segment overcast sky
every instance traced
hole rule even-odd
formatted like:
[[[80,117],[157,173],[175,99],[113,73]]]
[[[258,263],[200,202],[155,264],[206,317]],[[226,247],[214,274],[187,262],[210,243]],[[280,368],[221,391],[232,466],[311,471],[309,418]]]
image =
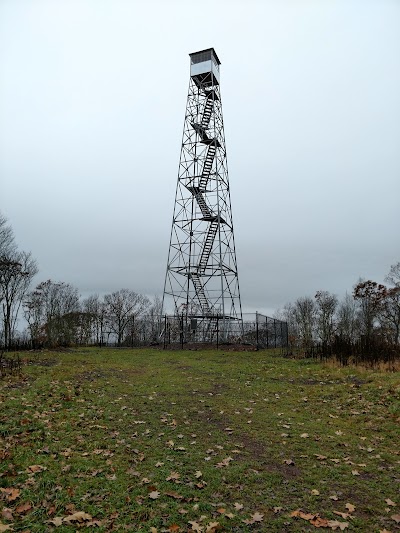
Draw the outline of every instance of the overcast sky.
[[[189,53],[213,46],[221,61],[221,89],[242,306],[245,311],[272,312],[287,302],[323,289],[342,296],[362,277],[382,281],[391,264],[400,261],[400,1],[260,0],[181,0],[0,0],[0,209],[12,225],[20,248],[32,252],[40,267],[35,283],[48,279],[73,283],[84,296],[127,288],[150,295],[162,295],[189,77]]]

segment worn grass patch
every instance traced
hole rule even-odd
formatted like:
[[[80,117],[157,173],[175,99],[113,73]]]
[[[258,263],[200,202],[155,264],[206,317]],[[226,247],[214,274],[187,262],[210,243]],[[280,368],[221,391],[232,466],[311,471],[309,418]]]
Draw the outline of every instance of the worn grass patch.
[[[400,374],[352,368],[333,368],[312,362],[282,359],[274,350],[257,352],[185,351],[88,349],[31,354],[21,376],[8,377],[0,382],[0,531],[99,531],[239,531],[312,531],[316,528],[372,532],[400,530],[400,457],[399,452]]]

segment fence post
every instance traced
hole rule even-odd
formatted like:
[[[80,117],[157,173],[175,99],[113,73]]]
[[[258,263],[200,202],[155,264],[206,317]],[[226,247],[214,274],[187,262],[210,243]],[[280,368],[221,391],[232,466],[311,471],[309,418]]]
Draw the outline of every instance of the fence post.
[[[256,310],[256,350],[258,350],[259,346],[259,338],[258,321],[258,313]]]
[[[268,322],[268,317],[266,317],[266,344],[268,350],[269,347],[269,339]]]
[[[165,315],[164,318],[164,332],[163,345],[163,349],[166,349],[166,342],[167,326],[167,315]]]
[[[278,347],[277,346],[277,338],[276,323],[276,319],[274,319],[274,348]]]
[[[184,339],[183,321],[183,313],[182,311],[181,320],[181,349],[183,349]]]

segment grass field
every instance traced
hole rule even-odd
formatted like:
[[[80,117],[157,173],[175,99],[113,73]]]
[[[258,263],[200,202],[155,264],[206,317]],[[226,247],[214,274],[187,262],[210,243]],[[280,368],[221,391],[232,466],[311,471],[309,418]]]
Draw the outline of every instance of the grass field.
[[[400,374],[351,368],[334,368],[308,360],[283,360],[277,352],[167,351],[152,349],[82,349],[59,352],[29,353],[31,363],[23,368],[23,375],[3,378],[0,382],[0,531],[137,531],[162,532],[266,531],[287,532],[326,530],[372,532],[400,532]]]

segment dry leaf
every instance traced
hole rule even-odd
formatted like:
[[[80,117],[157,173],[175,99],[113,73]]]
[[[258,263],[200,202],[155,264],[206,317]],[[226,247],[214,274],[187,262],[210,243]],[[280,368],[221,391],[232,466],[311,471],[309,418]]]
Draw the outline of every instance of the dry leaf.
[[[318,490],[314,489],[312,491],[311,489],[311,494],[314,495],[318,495],[320,494]]]
[[[190,524],[192,529],[190,530],[197,532],[201,532],[205,529],[201,525],[194,521],[189,521],[188,523]]]
[[[219,523],[217,522],[210,522],[206,527],[206,533],[215,533],[215,532],[218,527],[219,530]]]
[[[385,499],[385,502],[388,504],[386,505],[392,506],[396,506],[396,503],[392,501],[392,500],[388,498],[389,499]]]
[[[242,522],[248,525],[251,525],[257,522],[259,522],[263,521],[263,514],[256,512],[248,519],[242,520]]]
[[[244,505],[236,502],[235,501],[234,506],[235,510],[238,511],[242,510],[244,506],[242,506]]]
[[[347,522],[340,522],[336,520],[329,520],[328,523],[328,527],[329,527],[333,530],[339,529],[343,531],[345,529],[349,526],[349,523]]]
[[[175,481],[179,479],[180,478],[180,474],[177,472],[171,472],[169,476],[166,479],[166,481]]]
[[[3,524],[0,521],[0,533],[4,532],[5,531],[13,531],[13,527],[11,525],[7,525]]]
[[[78,511],[80,512],[75,512],[75,513],[64,518],[63,521],[64,522],[68,523],[73,522],[79,522],[90,521],[92,520],[92,516],[82,511]]]
[[[316,515],[308,513],[305,513],[299,509],[299,510],[294,511],[289,515],[292,517],[298,517],[308,521],[314,519]]]
[[[21,504],[16,508],[16,512],[19,514],[21,514],[25,513],[31,509],[32,507],[30,503],[28,502]]]
[[[170,492],[165,492],[165,495],[179,500],[183,499],[185,498],[174,491],[168,491]]]
[[[359,476],[360,475],[358,471],[359,470],[352,470],[352,475],[357,476]]]
[[[3,508],[2,513],[2,517],[6,519],[6,520],[13,521],[14,519],[13,515],[12,514],[12,510],[8,508]]]
[[[56,517],[47,521],[48,522],[58,527],[62,525],[63,519],[62,517]]]
[[[299,436],[302,438],[308,438],[309,436],[309,434],[307,433],[303,433]]]
[[[180,527],[176,524],[174,524],[176,523],[172,524],[168,527],[168,531],[170,531],[172,533],[178,532],[180,531]]]
[[[154,491],[150,492],[148,497],[151,499],[156,499],[160,497],[160,492],[158,491]]]
[[[392,515],[391,518],[392,519],[397,523],[399,523],[400,521],[400,514],[396,514],[398,515]]]
[[[345,508],[346,506],[346,508],[349,512],[350,513],[354,512],[355,508],[355,506],[350,503],[346,503]]]
[[[6,496],[6,497],[9,502],[14,501],[18,498],[20,494],[20,490],[15,488],[0,488],[0,491],[7,495]]]
[[[42,472],[42,471],[47,469],[47,468],[40,465],[31,465],[30,467],[29,465],[27,471],[30,473],[35,473]]]

